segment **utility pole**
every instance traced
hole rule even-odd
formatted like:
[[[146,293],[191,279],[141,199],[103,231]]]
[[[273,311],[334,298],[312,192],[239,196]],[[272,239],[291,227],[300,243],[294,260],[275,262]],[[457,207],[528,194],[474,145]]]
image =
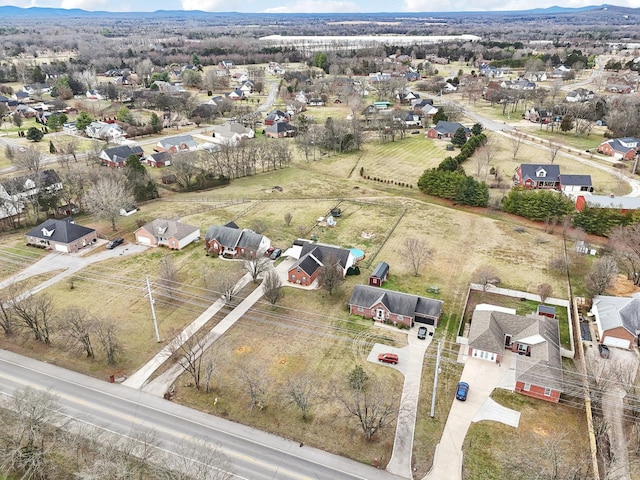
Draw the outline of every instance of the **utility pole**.
[[[148,297],[149,297],[152,315],[155,332],[156,338],[158,343],[160,343],[160,338],[158,328],[156,315],[154,305],[154,300],[153,300],[151,288],[149,280],[149,276],[147,274],[146,279],[146,281],[148,293]]]
[[[440,369],[441,347],[441,342],[442,341],[438,340],[437,354],[433,389],[432,395],[432,399],[430,417],[434,418],[435,414],[436,392],[437,391],[438,377]]]

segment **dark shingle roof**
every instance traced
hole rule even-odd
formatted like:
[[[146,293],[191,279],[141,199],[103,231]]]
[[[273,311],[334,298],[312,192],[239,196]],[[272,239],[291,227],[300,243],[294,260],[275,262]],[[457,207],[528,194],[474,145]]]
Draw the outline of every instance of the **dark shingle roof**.
[[[50,219],[42,223],[28,232],[26,236],[67,244],[79,239],[96,230],[76,224],[69,219],[61,220]]]
[[[453,135],[459,128],[464,128],[466,132],[469,130],[459,123],[440,120],[434,128],[439,134],[449,134]]]
[[[414,317],[416,313],[423,316],[427,316],[435,318],[439,318],[441,312],[443,301],[389,290],[381,288],[365,285],[355,285],[349,303],[351,305],[366,307],[370,307],[379,302],[381,302],[392,312],[399,315]]]
[[[592,181],[590,175],[576,175],[560,174],[560,183],[564,186],[570,186],[568,185],[577,186],[592,186]]]
[[[120,146],[108,148],[104,150],[104,153],[111,159],[115,162],[118,158],[126,160],[129,156],[134,155],[140,156],[144,153],[141,147],[135,146],[123,145],[125,146]]]
[[[61,179],[55,170],[50,169],[39,172],[36,176],[32,174],[21,176],[2,182],[2,185],[7,193],[13,195],[29,191],[35,188],[47,188],[59,183],[61,183]]]
[[[548,164],[540,165],[542,164],[521,164],[521,173],[523,181],[530,179],[535,181],[552,180],[557,181],[560,175],[560,168],[558,165]],[[542,174],[542,176],[537,176]]]
[[[239,230],[236,224],[232,227],[227,225],[223,226],[210,226],[206,233],[205,238],[207,243],[214,239],[215,239],[223,246],[231,248],[238,247],[257,251],[264,236],[247,229]]]
[[[376,266],[371,275],[371,277],[375,277],[382,278],[388,273],[389,269],[389,265],[385,262],[379,262]]]
[[[180,240],[191,234],[195,231],[199,231],[199,227],[188,225],[175,220],[156,219],[140,228],[142,228],[154,236],[173,237]]]

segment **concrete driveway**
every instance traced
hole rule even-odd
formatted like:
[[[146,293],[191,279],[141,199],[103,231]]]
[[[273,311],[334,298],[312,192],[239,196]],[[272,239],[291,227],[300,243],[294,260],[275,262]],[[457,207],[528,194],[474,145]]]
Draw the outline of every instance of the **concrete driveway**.
[[[515,376],[512,364],[516,360],[506,351],[501,365],[466,356],[465,366],[460,380],[466,382],[470,385],[467,400],[463,402],[453,398],[451,407],[440,443],[436,447],[434,462],[431,470],[424,479],[433,480],[449,480],[460,479],[462,474],[462,446],[471,422],[488,419],[498,421],[513,426],[517,426],[519,419],[519,413],[501,406],[489,398],[495,388],[510,388],[512,391],[515,386]]]

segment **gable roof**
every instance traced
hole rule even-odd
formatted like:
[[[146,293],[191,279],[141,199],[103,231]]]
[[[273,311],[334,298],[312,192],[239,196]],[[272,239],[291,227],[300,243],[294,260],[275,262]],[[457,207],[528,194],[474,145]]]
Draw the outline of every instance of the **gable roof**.
[[[442,135],[449,134],[453,135],[459,128],[465,129],[465,133],[470,130],[461,124],[456,122],[451,122],[440,120],[434,128],[438,133]]]
[[[171,161],[172,157],[171,153],[167,151],[164,151],[160,152],[156,152],[150,155],[149,156],[148,158],[157,163],[160,162],[164,162]]]
[[[190,135],[178,135],[180,136],[171,137],[160,140],[158,143],[162,148],[168,149],[174,146],[178,147],[183,144],[187,145],[191,149],[196,149],[199,147],[199,143]]]
[[[617,138],[608,140],[602,143],[600,147],[605,144],[607,144],[615,151],[624,154],[628,153],[631,150],[640,150],[640,139],[632,137],[627,137],[623,138]]]
[[[286,122],[276,122],[265,129],[266,132],[273,133],[281,133],[295,130],[295,127]]]
[[[528,383],[550,387],[558,390],[562,389],[562,373],[558,321],[549,317],[536,315],[524,316],[491,310],[480,310],[476,309],[473,314],[469,336],[469,346],[475,349],[501,354],[505,351],[505,336],[510,334],[512,343],[518,342],[528,345],[531,352],[530,356],[518,355],[516,359],[516,380]]]
[[[199,227],[184,224],[176,220],[156,219],[139,228],[144,230],[156,237],[161,236],[165,238],[173,237],[179,240],[181,240],[196,231],[199,231]]]
[[[385,262],[379,262],[374,269],[371,275],[371,277],[375,277],[382,278],[389,273],[389,265]]]
[[[225,225],[226,226],[213,225],[208,228],[205,237],[207,243],[215,239],[224,247],[234,248],[238,247],[251,250],[257,251],[261,243],[264,236],[248,229],[239,230],[236,225],[235,227]]]
[[[142,156],[144,153],[142,148],[138,146],[123,145],[109,148],[103,150],[104,154],[112,161],[116,163],[124,163],[130,155]]]
[[[558,165],[550,164],[521,164],[520,169],[522,181],[529,179],[536,181],[547,180],[551,179],[557,181],[560,175],[560,168]]]
[[[49,219],[39,225],[26,233],[26,236],[67,244],[79,239],[91,233],[96,231],[90,228],[75,224],[72,219],[68,218],[63,220]]]
[[[378,303],[382,303],[393,313],[414,318],[416,313],[426,316],[438,318],[441,313],[443,301],[395,291],[387,290],[382,288],[365,285],[355,285],[349,303],[351,305],[366,307],[371,307]]]
[[[36,175],[26,175],[13,178],[5,181],[0,184],[5,190],[9,194],[13,195],[27,192],[36,188],[48,188],[63,183],[56,171],[52,169],[48,169],[40,172]]]

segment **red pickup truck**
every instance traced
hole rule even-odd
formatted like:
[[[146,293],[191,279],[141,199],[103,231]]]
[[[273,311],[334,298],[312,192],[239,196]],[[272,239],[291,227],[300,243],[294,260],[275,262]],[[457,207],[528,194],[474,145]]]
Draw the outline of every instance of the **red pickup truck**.
[[[398,355],[393,353],[382,353],[378,355],[378,360],[381,362],[392,364],[397,364],[398,362]]]

